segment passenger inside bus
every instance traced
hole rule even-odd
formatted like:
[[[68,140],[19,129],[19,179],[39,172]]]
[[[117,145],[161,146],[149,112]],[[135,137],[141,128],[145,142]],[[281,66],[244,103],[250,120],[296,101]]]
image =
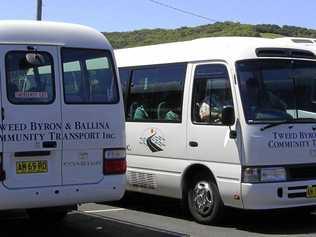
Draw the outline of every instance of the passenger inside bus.
[[[133,116],[133,120],[145,120],[149,118],[149,116],[145,109],[144,105],[141,104],[137,106],[135,110],[135,112],[133,108],[133,110],[134,112],[132,112]],[[133,107],[135,104],[132,104]],[[137,105],[137,101],[136,104]]]
[[[220,102],[218,98],[214,95],[213,94],[212,99],[210,96],[206,96],[201,103],[200,106],[199,112],[200,118],[202,122],[206,122],[210,121],[211,118],[214,122],[220,119],[221,119],[221,108],[219,107],[222,107]]]
[[[200,104],[199,109],[199,114],[201,122],[221,123],[223,106],[232,105],[233,105],[232,98],[227,98],[226,99],[224,95],[217,95],[214,93],[212,93],[211,96],[206,96],[202,101]]]
[[[178,121],[180,120],[180,118],[178,114],[174,111],[171,109],[176,107],[171,105],[173,104],[172,103],[170,99],[169,100],[160,102],[157,108],[157,119],[160,120]]]

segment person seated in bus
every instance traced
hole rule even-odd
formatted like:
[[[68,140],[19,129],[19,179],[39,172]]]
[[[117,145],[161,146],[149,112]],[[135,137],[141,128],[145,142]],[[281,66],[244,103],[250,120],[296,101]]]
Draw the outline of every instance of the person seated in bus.
[[[202,122],[206,122],[210,121],[210,116],[211,112],[210,110],[211,98],[210,96],[206,96],[202,101],[200,104],[199,113],[201,123]],[[217,116],[217,114],[212,114],[215,116]]]
[[[166,114],[164,119],[166,120],[179,121],[180,119],[179,115],[173,111],[171,110],[169,110]]]
[[[217,95],[214,93],[212,93],[212,96],[207,96],[201,101],[199,111],[200,121],[203,122],[221,123],[222,111],[223,106],[229,105],[233,105],[231,97],[227,98],[224,97],[226,96],[221,96]]]
[[[149,118],[149,116],[145,109],[143,105],[139,105],[136,109],[133,115],[133,120],[145,120]]]
[[[171,105],[173,104],[169,102],[172,100],[168,100],[170,101],[163,101],[160,103],[159,104],[157,108],[157,119],[160,120],[166,120],[179,121],[180,119],[179,115],[175,112],[172,109],[176,107]]]

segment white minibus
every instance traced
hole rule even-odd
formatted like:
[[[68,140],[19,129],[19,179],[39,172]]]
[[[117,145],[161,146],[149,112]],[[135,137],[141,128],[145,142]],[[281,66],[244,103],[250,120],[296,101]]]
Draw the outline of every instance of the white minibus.
[[[228,207],[250,210],[282,209],[296,207],[312,208],[316,203],[316,55],[301,45],[272,39],[233,37],[202,38],[185,42],[172,43],[116,50],[115,53],[120,73],[125,101],[127,144],[127,190],[182,199],[183,203],[198,223],[216,223],[223,215]]]
[[[125,172],[126,168],[125,151],[125,127],[123,102],[112,47],[102,34],[88,27],[70,24],[29,21],[0,21],[0,100],[1,106],[0,137],[0,210],[26,209],[31,218],[60,219],[70,210],[75,209],[77,204],[120,199],[125,190]]]

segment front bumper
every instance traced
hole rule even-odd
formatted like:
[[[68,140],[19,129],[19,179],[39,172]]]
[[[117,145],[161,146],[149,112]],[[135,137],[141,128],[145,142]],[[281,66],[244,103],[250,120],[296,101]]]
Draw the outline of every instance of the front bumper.
[[[306,192],[307,186],[316,186],[316,180],[310,180],[308,181],[287,182],[277,183],[269,183],[255,184],[241,183],[242,198],[243,204],[244,209],[257,210],[277,209],[284,208],[300,207],[309,206],[316,206],[316,198],[306,198]]]

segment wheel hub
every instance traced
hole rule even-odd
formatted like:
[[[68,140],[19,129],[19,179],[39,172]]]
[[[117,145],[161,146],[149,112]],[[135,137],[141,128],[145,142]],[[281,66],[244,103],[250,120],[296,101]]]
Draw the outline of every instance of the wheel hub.
[[[204,216],[210,213],[213,207],[214,202],[213,201],[213,194],[210,186],[209,183],[205,182],[206,181],[202,181],[197,183],[193,191],[193,200],[195,207],[200,214]]]

